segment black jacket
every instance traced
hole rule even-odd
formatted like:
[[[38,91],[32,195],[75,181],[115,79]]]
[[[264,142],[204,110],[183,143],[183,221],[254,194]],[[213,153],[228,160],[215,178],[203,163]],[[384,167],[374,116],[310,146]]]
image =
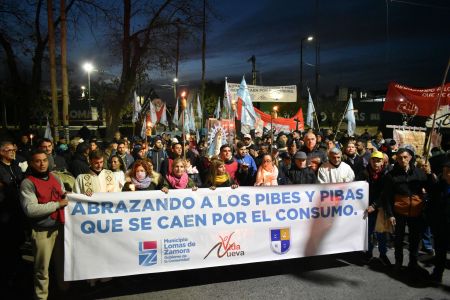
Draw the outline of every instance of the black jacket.
[[[423,195],[423,189],[428,192],[432,191],[434,179],[432,175],[426,175],[424,171],[412,165],[406,173],[399,165],[395,164],[392,170],[386,175],[385,182],[381,198],[381,203],[380,203],[385,210],[387,218],[393,216],[394,196],[397,195],[407,196],[416,195]],[[380,206],[378,202],[376,206]]]
[[[288,184],[314,184],[318,182],[317,177],[314,171],[308,167],[300,169],[294,164],[296,163],[292,163],[291,167],[287,172]]]
[[[370,164],[364,169],[356,174],[355,181],[365,181],[369,183],[369,205],[375,204],[379,203],[385,182],[385,177],[388,172],[387,168],[385,168],[379,173],[377,177],[372,175],[373,172]]]
[[[0,213],[1,217],[0,220],[5,219],[14,218],[21,214],[21,209],[19,200],[20,186],[21,182],[24,177],[20,168],[16,161],[12,161],[10,165],[7,165],[0,161]]]
[[[79,175],[89,173],[90,167],[86,157],[83,154],[75,153],[72,160],[70,167],[70,171],[75,178]]]

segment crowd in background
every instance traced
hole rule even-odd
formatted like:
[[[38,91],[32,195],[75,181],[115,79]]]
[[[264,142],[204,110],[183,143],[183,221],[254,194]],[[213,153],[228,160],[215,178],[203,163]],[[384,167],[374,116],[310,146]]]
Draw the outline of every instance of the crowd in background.
[[[106,142],[90,137],[89,132],[83,132],[69,141],[61,137],[55,145],[52,140],[44,138],[36,139],[32,146],[29,136],[25,134],[17,141],[9,139],[0,142],[0,213],[1,231],[8,239],[7,255],[1,257],[4,264],[2,283],[10,284],[14,278],[20,258],[20,246],[26,241],[31,241],[35,250],[35,298],[44,299],[48,296],[48,268],[51,258],[39,258],[39,247],[46,256],[51,256],[60,242],[57,233],[64,221],[60,214],[67,202],[64,195],[69,192],[91,195],[96,192],[127,192],[147,190],[160,190],[169,194],[171,189],[186,189],[252,186],[263,186],[351,182],[357,180],[367,181],[369,185],[369,206],[366,211],[369,223],[369,249],[365,256],[369,263],[373,258],[373,250],[376,242],[379,250],[379,260],[386,266],[392,265],[387,256],[389,238],[393,241],[395,250],[395,270],[400,273],[403,269],[403,242],[407,226],[409,249],[408,270],[424,273],[417,260],[419,249],[435,256],[435,269],[427,278],[435,282],[441,282],[450,238],[450,156],[443,149],[433,148],[430,160],[418,156],[415,149],[407,144],[399,148],[395,140],[383,138],[381,131],[372,136],[366,131],[359,137],[345,137],[337,141],[332,131],[316,132],[310,130],[305,132],[297,131],[259,137],[245,134],[223,145],[218,145],[217,155],[208,156],[206,139],[197,140],[196,135],[176,136],[166,133],[144,140],[137,138],[130,139],[117,132],[112,140]],[[37,236],[43,231],[49,237],[49,230],[55,233],[55,237],[43,245],[36,244]],[[381,218],[385,221],[383,229],[377,229]],[[52,188],[51,200],[43,196]],[[64,289],[64,282],[59,279],[60,287]]]

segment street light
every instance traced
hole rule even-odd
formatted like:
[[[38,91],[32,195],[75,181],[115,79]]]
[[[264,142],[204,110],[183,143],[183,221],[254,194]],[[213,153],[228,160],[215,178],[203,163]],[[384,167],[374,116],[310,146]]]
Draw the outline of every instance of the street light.
[[[174,78],[173,79],[173,83],[174,93],[174,97],[176,101],[177,99],[177,88],[178,78],[176,77]]]
[[[83,65],[83,69],[87,72],[88,76],[88,99],[89,111],[91,114],[91,106],[90,99],[91,101],[90,84],[90,73],[94,70],[94,66],[91,63],[87,62]]]
[[[309,42],[313,40],[315,38],[312,36],[306,36],[308,37],[304,37],[301,39],[300,56],[300,84],[299,91],[300,95],[299,99],[302,95],[303,83],[303,43],[305,40]]]
[[[85,93],[86,87],[85,86],[81,86],[82,93],[81,97],[84,98],[85,98]]]

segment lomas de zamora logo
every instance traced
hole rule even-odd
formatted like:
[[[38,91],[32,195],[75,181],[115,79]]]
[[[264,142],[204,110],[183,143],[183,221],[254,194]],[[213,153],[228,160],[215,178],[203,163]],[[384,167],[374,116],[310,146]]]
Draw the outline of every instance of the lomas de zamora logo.
[[[232,233],[223,237],[219,235],[220,241],[212,247],[210,251],[208,252],[204,258],[205,260],[217,247],[217,258],[221,258],[225,256],[231,257],[232,256],[245,256],[245,251],[241,250],[240,245],[234,242],[232,242],[232,237],[234,233],[233,231]]]

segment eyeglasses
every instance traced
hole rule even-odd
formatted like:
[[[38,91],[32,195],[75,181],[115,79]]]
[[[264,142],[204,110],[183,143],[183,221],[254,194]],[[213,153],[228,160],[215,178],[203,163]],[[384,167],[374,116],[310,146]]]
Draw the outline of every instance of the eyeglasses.
[[[16,149],[5,149],[1,151],[5,152],[9,152],[8,153],[12,152],[16,152]]]

